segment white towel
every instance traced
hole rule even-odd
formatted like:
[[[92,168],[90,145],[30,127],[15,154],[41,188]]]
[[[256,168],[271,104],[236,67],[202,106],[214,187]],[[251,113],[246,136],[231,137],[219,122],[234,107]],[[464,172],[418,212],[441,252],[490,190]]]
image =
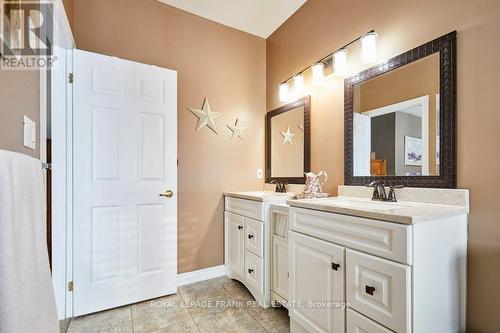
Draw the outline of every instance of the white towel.
[[[43,175],[42,166],[40,161],[22,154],[0,150],[0,333],[7,333],[54,333],[59,332],[59,327],[48,258],[46,235],[46,214]]]

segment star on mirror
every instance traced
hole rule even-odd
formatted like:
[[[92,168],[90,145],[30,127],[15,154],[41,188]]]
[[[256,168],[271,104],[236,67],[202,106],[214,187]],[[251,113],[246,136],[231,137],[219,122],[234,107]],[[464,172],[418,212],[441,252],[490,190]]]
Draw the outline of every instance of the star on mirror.
[[[292,140],[292,139],[296,134],[291,133],[290,129],[289,125],[286,132],[280,132],[283,137],[284,138],[283,143],[284,144],[288,142],[291,144],[293,143]]]
[[[247,129],[245,128],[247,127],[240,126],[239,123],[239,119],[237,118],[234,125],[227,125],[227,126],[232,132],[231,139],[233,139],[235,135],[241,139],[244,140],[243,135],[243,130]]]
[[[215,120],[220,117],[221,117],[221,113],[212,111],[210,107],[209,102],[207,98],[205,98],[201,111],[200,109],[188,108],[188,110],[192,112],[198,119],[196,132],[205,126],[207,126],[213,131],[217,134],[217,130]]]

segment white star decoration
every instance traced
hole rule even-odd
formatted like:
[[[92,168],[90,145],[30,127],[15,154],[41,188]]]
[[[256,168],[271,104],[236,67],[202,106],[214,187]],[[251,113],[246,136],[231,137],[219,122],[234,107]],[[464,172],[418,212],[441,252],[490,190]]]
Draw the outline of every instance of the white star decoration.
[[[204,99],[203,105],[201,110],[192,108],[187,109],[192,112],[198,119],[196,132],[205,126],[207,126],[213,131],[217,134],[217,130],[215,120],[220,117],[221,117],[221,113],[217,112],[213,112],[210,107],[209,102],[207,98]]]
[[[233,139],[235,135],[241,139],[244,140],[243,135],[243,130],[247,129],[246,128],[246,127],[241,126],[237,123],[239,123],[239,119],[236,119],[234,127],[233,125],[227,125],[227,126],[232,132],[231,140],[232,139]]]
[[[284,137],[283,144],[286,144],[284,143],[289,142],[290,144],[294,143],[292,141],[292,139],[296,134],[291,133],[289,125],[286,132],[280,132],[283,137]]]

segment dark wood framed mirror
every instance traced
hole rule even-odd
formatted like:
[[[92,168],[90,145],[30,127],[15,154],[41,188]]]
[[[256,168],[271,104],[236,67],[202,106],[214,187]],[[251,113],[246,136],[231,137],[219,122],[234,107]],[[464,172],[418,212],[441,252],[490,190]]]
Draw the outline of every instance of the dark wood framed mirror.
[[[442,188],[456,188],[456,165],[457,161],[456,144],[456,30],[348,78],[344,82],[345,142],[345,185],[366,185],[375,180],[383,181],[387,185],[403,185],[409,187]]]
[[[310,171],[310,96],[306,96],[288,104],[267,113],[266,118],[266,183],[273,181],[289,184],[305,184],[305,177],[304,173]]]

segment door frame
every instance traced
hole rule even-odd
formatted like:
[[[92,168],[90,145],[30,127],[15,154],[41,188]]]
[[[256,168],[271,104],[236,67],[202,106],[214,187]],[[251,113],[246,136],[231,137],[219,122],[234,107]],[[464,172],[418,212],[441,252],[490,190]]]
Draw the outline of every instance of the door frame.
[[[40,77],[40,88],[41,99],[46,100],[50,93],[51,109],[51,118],[50,122],[52,143],[52,231],[52,280],[59,320],[73,317],[73,293],[67,290],[68,282],[72,280],[72,174],[72,141],[72,87],[67,78],[72,69],[72,52],[75,44],[69,21],[62,0],[55,0],[52,8],[53,12],[44,14],[52,16],[54,29],[51,43],[54,48],[54,53],[58,58],[56,70],[52,71],[51,84],[51,89],[47,89],[46,80]],[[41,116],[46,120],[46,105],[41,103]]]
[[[422,169],[421,171],[423,176],[428,176],[430,164],[429,163],[429,95],[426,95],[407,100],[382,107],[361,113],[370,117],[374,117],[391,113],[394,113],[403,109],[407,109],[418,106],[422,107],[422,124],[421,128],[422,144]]]

